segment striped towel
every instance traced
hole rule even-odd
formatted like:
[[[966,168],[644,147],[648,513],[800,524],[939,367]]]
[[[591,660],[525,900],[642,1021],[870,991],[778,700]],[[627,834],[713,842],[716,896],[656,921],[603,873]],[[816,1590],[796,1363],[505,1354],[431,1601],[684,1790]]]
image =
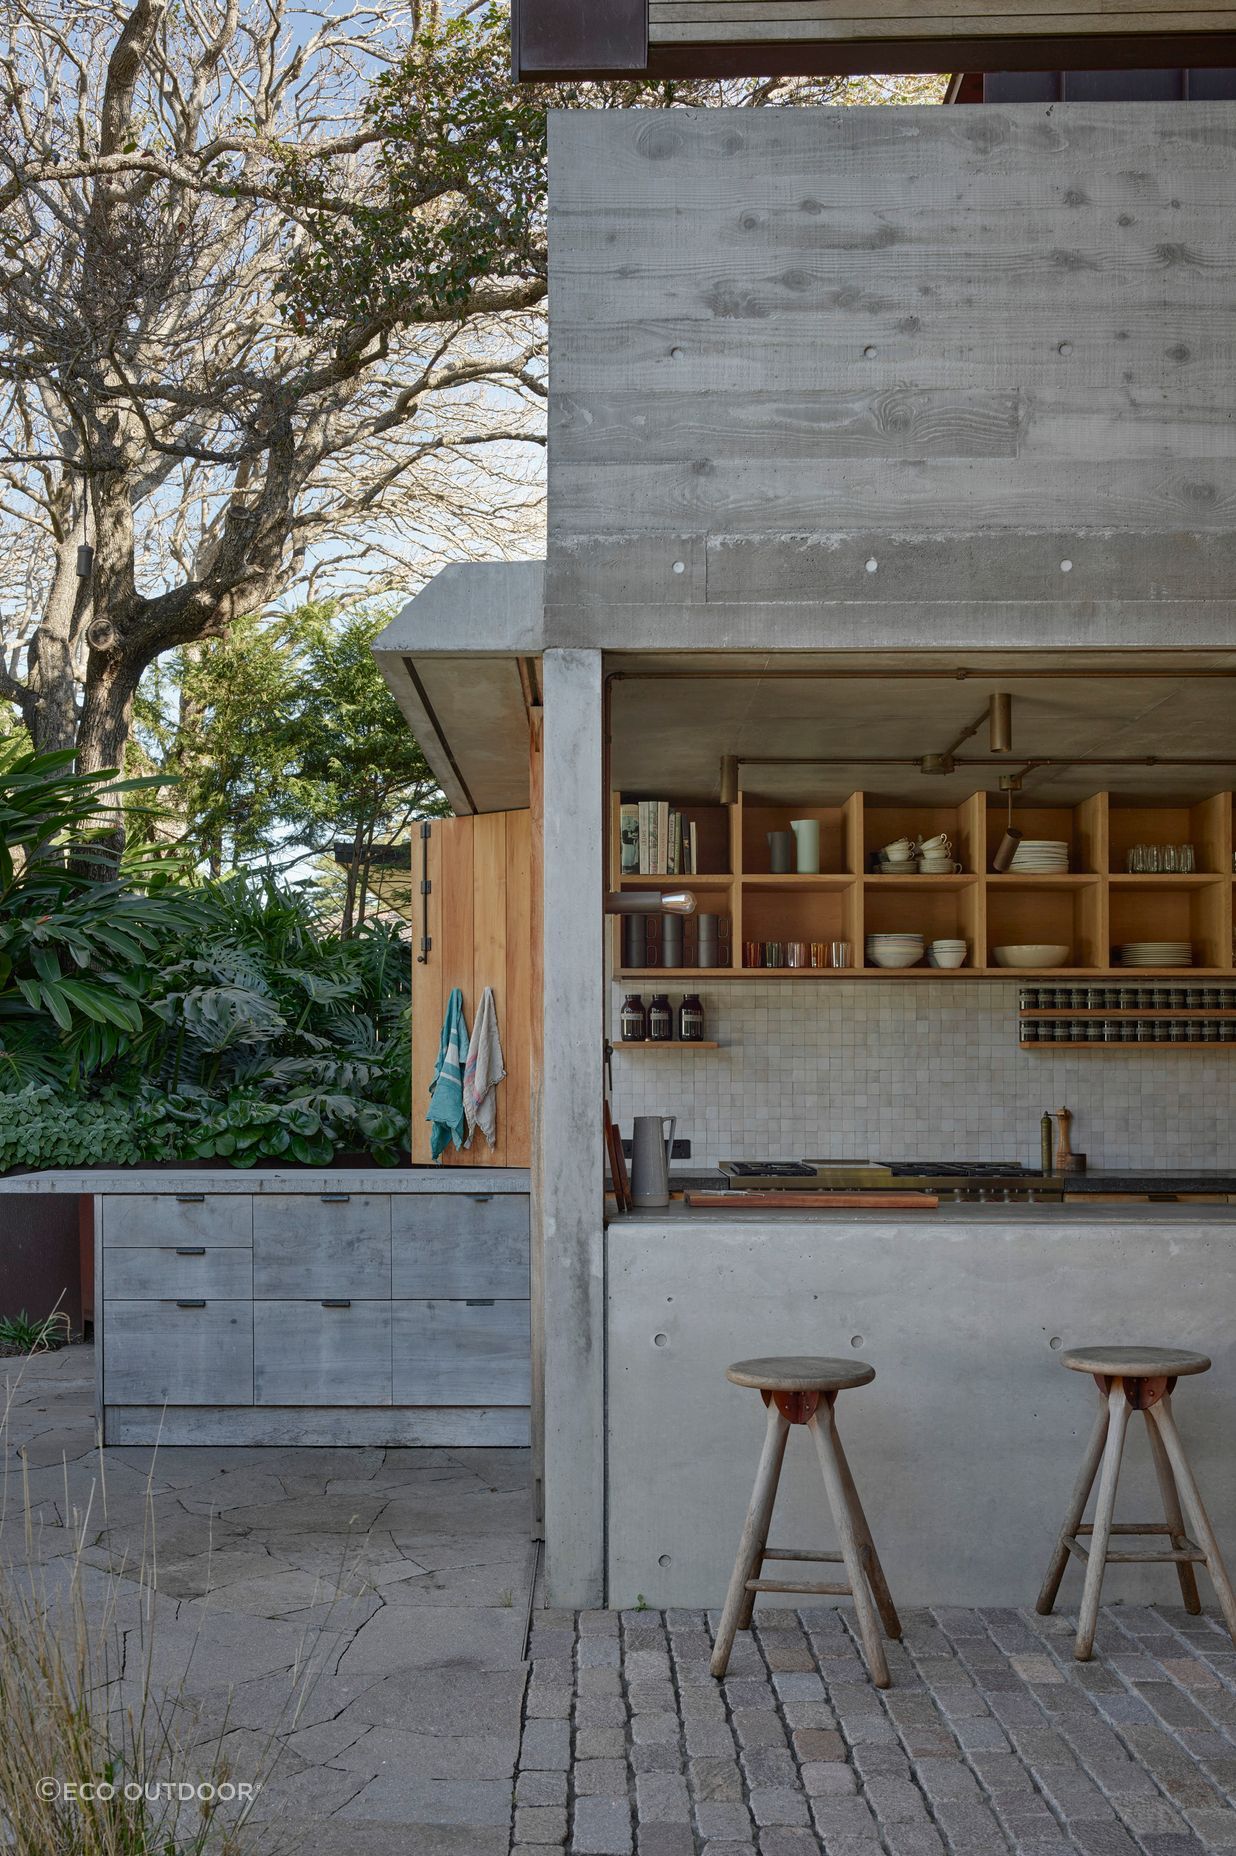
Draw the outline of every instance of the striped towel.
[[[454,988],[449,997],[442,1028],[439,1051],[430,1089],[430,1098],[426,1119],[431,1125],[431,1153],[435,1162],[440,1162],[441,1156],[453,1139],[456,1150],[463,1150],[468,1137],[462,1087],[469,1036],[464,1014],[463,997],[460,988]]]
[[[477,1012],[464,1071],[463,1096],[469,1145],[478,1126],[490,1147],[494,1147],[496,1130],[496,1087],[506,1074],[499,1034],[493,988],[485,987]]]

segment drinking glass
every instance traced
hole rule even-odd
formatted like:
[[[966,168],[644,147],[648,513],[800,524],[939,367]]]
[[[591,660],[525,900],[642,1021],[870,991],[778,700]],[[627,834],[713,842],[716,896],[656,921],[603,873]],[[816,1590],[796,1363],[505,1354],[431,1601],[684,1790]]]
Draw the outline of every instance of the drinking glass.
[[[808,963],[808,944],[796,941],[785,944],[785,965],[790,968],[805,968]]]
[[[1189,842],[1179,847],[1180,862],[1179,867],[1182,873],[1193,873],[1196,868],[1196,859],[1195,846]]]
[[[844,941],[834,941],[829,944],[829,966],[834,969],[847,968],[851,965],[851,944]]]

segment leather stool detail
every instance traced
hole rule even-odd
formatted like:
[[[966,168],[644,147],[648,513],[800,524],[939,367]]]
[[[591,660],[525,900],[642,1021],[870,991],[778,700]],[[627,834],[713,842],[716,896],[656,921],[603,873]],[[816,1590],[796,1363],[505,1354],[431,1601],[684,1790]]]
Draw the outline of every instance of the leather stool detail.
[[[1170,1397],[1179,1377],[1207,1372],[1212,1362],[1204,1354],[1148,1347],[1098,1346],[1067,1350],[1059,1357],[1068,1369],[1093,1375],[1099,1392],[1100,1408],[1066,1517],[1036,1607],[1042,1615],[1052,1611],[1070,1552],[1085,1564],[1085,1576],[1074,1656],[1080,1661],[1092,1655],[1105,1566],[1110,1563],[1175,1563],[1185,1610],[1196,1615],[1202,1610],[1193,1565],[1203,1563],[1209,1573],[1229,1632],[1236,1644],[1236,1601],[1222,1556],[1174,1421]],[[1165,1516],[1162,1522],[1115,1522],[1114,1515],[1121,1459],[1130,1415],[1140,1410],[1146,1424]],[[1170,1545],[1162,1550],[1112,1551],[1111,1537],[1166,1535]],[[1093,1524],[1083,1526],[1082,1517],[1101,1462],[1102,1466]]]
[[[880,1631],[881,1620],[889,1638],[900,1639],[901,1627],[837,1431],[834,1406],[837,1392],[867,1384],[876,1376],[871,1365],[854,1360],[791,1356],[740,1361],[727,1368],[726,1377],[734,1384],[759,1390],[767,1408],[767,1429],[751,1499],[711,1659],[711,1674],[724,1676],[737,1630],[750,1627],[755,1600],[760,1592],[853,1596],[866,1664],[876,1687],[889,1687],[890,1679]],[[841,1550],[825,1552],[767,1546],[767,1541],[788,1434],[793,1424],[804,1424],[813,1438]],[[764,1562],[842,1562],[848,1583],[803,1582],[761,1578]]]

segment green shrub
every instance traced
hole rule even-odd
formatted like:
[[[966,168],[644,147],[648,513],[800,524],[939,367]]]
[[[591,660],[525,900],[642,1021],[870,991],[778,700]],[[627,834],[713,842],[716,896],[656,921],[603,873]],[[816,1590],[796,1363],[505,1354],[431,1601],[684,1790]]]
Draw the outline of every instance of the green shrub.
[[[0,1092],[0,1171],[203,1159],[246,1167],[266,1158],[322,1166],[342,1151],[364,1152],[389,1165],[404,1157],[410,1111],[410,964],[407,945],[398,929],[370,922],[348,937],[322,928],[307,890],[267,878],[195,882],[154,856],[122,863],[117,874],[82,874],[73,855],[108,796],[143,784],[72,773],[70,755],[39,756],[0,748]]]
[[[74,1168],[96,1164],[126,1166],[145,1160],[171,1158],[170,1149],[157,1150],[153,1122],[140,1103],[116,1097],[93,1099],[66,1093],[49,1084],[35,1084],[0,1096],[0,1172],[18,1168]]]

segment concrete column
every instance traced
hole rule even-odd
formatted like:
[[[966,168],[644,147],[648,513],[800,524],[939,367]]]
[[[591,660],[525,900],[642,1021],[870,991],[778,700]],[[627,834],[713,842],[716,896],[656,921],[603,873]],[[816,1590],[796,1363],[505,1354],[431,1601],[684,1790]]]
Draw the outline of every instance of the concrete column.
[[[544,900],[544,1038],[540,1128],[541,1285],[544,1338],[544,1472],[546,1593],[552,1606],[595,1607],[604,1600],[605,1524],[603,1177],[602,1111],[604,1010],[603,925],[602,656],[597,650],[549,649],[543,654]]]

